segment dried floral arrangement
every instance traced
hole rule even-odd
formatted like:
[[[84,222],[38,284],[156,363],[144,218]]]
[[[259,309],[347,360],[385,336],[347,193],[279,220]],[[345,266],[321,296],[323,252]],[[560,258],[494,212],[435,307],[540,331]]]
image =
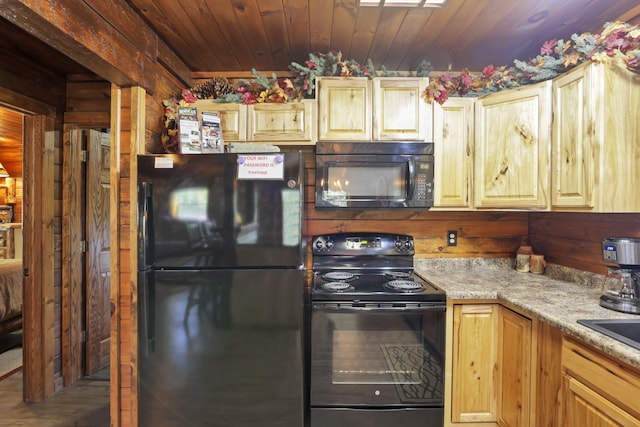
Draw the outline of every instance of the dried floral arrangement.
[[[317,77],[328,76],[353,77],[388,77],[399,76],[400,73],[387,70],[383,65],[377,70],[371,60],[367,60],[366,65],[361,65],[357,61],[342,59],[342,52],[331,52],[324,54],[310,54],[308,58],[303,65],[295,62],[290,64],[289,69],[295,73],[294,82],[294,87],[305,97],[313,97],[315,90],[315,82]],[[432,70],[431,64],[427,61],[422,61],[418,66],[415,75],[421,77],[428,77]]]
[[[551,79],[586,61],[603,62],[614,56],[619,57],[625,62],[628,69],[635,72],[640,72],[640,27],[621,22],[606,23],[601,34],[583,33],[579,35],[574,34],[566,41],[553,39],[544,43],[538,56],[528,61],[514,60],[514,66],[510,67],[505,66],[495,67],[489,64],[480,74],[472,75],[467,69],[457,74],[447,73],[431,81],[422,96],[429,103],[435,102],[442,104],[451,96],[476,96]]]

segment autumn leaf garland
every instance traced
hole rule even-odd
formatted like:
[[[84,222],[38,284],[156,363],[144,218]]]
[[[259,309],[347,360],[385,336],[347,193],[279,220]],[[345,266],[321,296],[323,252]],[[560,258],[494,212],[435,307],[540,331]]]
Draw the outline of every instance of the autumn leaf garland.
[[[640,27],[619,21],[605,24],[603,32],[599,34],[584,33],[579,35],[575,34],[567,41],[553,39],[545,42],[541,48],[538,56],[527,61],[515,60],[512,67],[504,66],[496,67],[491,64],[485,67],[480,74],[471,75],[467,69],[458,74],[446,73],[432,80],[423,93],[424,100],[429,103],[435,102],[442,104],[451,96],[476,96],[551,79],[586,61],[604,62],[613,57],[621,57],[628,69],[634,72],[640,72]]]

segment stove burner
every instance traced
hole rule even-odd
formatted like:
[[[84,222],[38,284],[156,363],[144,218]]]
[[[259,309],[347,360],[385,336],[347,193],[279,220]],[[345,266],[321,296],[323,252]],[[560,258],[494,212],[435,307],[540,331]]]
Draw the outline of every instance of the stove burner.
[[[421,284],[410,280],[393,280],[385,283],[384,286],[386,288],[397,291],[412,292],[418,292],[422,291],[425,287]]]
[[[408,272],[393,271],[391,272],[385,272],[385,275],[394,279],[408,279],[410,278],[412,274]]]
[[[328,272],[323,275],[324,280],[330,280],[346,282],[351,281],[356,279],[358,277],[354,274],[349,272],[335,271],[331,271],[333,272]]]
[[[322,285],[322,288],[328,291],[333,292],[344,292],[349,291],[355,289],[349,283],[345,282],[330,282]]]

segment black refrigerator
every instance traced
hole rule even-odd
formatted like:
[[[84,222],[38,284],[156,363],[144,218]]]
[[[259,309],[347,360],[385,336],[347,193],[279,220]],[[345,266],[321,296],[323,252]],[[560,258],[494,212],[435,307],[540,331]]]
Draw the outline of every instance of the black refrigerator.
[[[298,427],[304,426],[304,303],[305,299],[304,240],[302,233],[304,166],[301,152],[273,153],[178,155],[138,155],[138,237],[139,243],[138,308],[139,426]]]

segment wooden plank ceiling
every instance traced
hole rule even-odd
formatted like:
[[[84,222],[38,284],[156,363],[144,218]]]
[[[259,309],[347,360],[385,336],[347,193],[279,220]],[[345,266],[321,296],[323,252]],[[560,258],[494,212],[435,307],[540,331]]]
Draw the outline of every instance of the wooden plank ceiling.
[[[287,70],[291,62],[303,63],[310,53],[341,51],[344,59],[352,59],[364,64],[369,57],[377,68],[383,65],[390,70],[414,71],[422,60],[430,61],[436,71],[469,69],[478,72],[487,65],[512,65],[514,59],[526,60],[539,54],[541,45],[549,39],[568,39],[573,33],[600,32],[604,23],[619,19],[635,24],[640,23],[640,5],[638,0],[449,0],[443,9],[374,8],[357,7],[357,0],[127,0],[193,72],[214,72]]]
[[[22,158],[23,148],[22,144],[23,132],[23,115],[14,111],[6,109],[0,107],[0,161],[11,177],[16,178],[22,177]]]

